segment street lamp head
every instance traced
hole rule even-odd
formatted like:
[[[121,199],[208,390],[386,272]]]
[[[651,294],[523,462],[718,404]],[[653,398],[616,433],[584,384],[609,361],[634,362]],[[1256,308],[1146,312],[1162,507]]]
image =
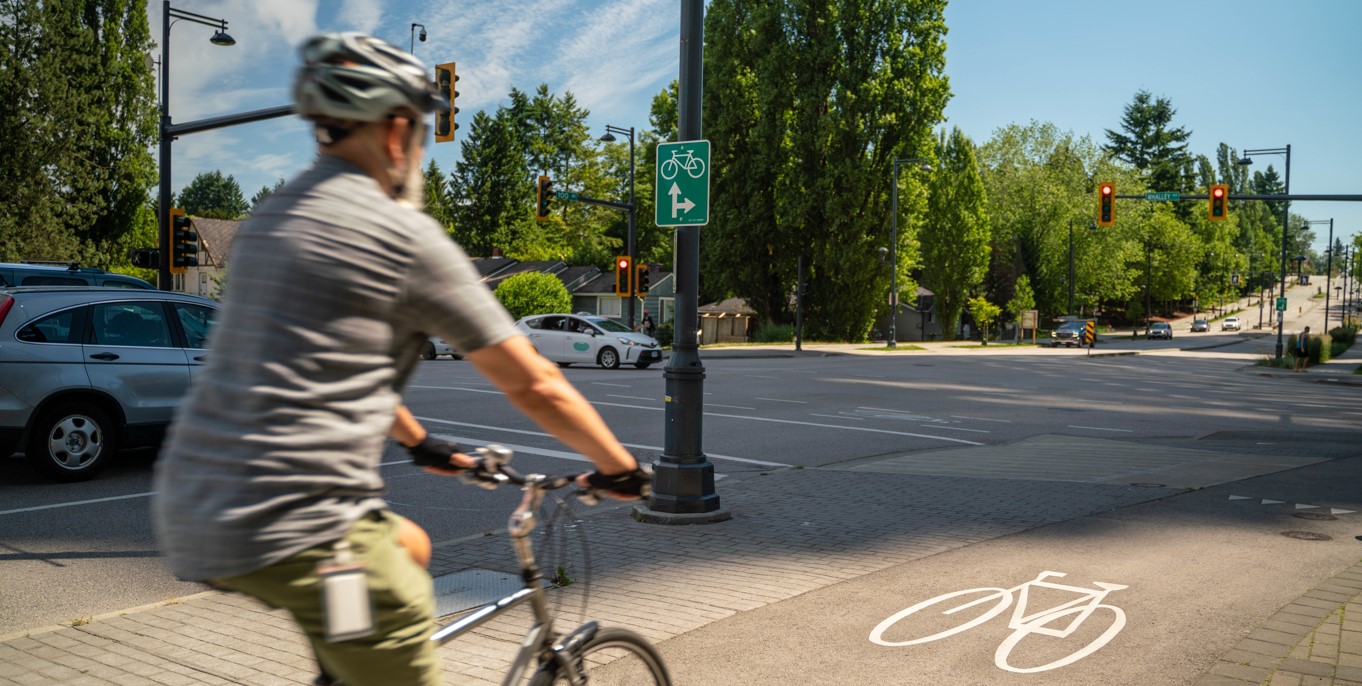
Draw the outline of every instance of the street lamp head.
[[[1237,161],[1238,164],[1244,166],[1251,165],[1254,161],[1248,156],[1246,155]]]
[[[608,132],[598,139],[598,140],[602,142],[615,142],[617,139],[612,133]]]
[[[236,40],[222,29],[218,29],[210,39],[210,42],[215,45],[226,47],[236,45]]]
[[[919,167],[920,171],[926,172],[930,172],[934,171],[934,167],[930,164],[924,163]]]

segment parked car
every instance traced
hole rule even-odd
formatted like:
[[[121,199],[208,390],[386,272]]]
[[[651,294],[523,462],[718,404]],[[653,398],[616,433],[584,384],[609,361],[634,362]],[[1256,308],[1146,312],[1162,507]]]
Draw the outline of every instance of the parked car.
[[[662,360],[661,347],[657,340],[647,335],[630,331],[625,325],[606,317],[580,313],[576,314],[552,314],[534,315],[520,319],[515,325],[529,337],[532,344],[541,355],[563,367],[576,363],[594,363],[609,369],[617,368],[622,364],[631,364],[642,370]]]
[[[1210,329],[1208,320],[1204,319],[1195,319],[1190,327],[1191,332],[1209,332]]]
[[[431,336],[421,353],[421,358],[425,360],[432,360],[441,355],[447,355],[453,359],[462,359],[462,355],[458,353],[453,347],[442,338],[438,336]]]
[[[1231,331],[1229,330],[1237,331],[1241,330],[1241,324],[1239,318],[1235,316],[1225,318],[1222,322],[1222,331]]]
[[[1163,322],[1159,322],[1151,324],[1147,337],[1149,339],[1164,339],[1171,340],[1173,336],[1171,325]]]
[[[156,290],[153,285],[141,279],[121,274],[111,273],[94,267],[82,267],[77,263],[0,263],[0,287],[11,286],[96,286]]]
[[[1051,347],[1057,347],[1061,345],[1068,347],[1082,346],[1083,337],[1086,327],[1086,323],[1079,321],[1077,322],[1064,322],[1052,332],[1050,343]]]
[[[68,482],[90,479],[106,466],[118,449],[158,444],[197,369],[205,363],[207,336],[219,309],[215,302],[200,297],[156,290],[50,286],[0,288],[0,457],[21,449],[34,470],[54,480]]]

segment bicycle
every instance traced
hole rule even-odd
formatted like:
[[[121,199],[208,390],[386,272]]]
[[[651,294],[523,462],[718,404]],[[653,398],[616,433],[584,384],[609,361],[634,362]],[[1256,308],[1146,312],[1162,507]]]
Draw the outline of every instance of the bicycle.
[[[1009,589],[994,587],[973,588],[944,594],[918,603],[887,618],[873,629],[869,637],[870,641],[879,645],[894,647],[922,644],[955,635],[985,623],[1003,612],[1021,595],[1009,623],[1013,633],[1000,644],[995,654],[995,665],[1002,669],[1018,673],[1033,673],[1065,666],[1091,654],[1112,640],[1125,625],[1126,617],[1122,608],[1100,602],[1111,592],[1129,588],[1125,585],[1094,581],[1095,589],[1045,582],[1047,577],[1065,577],[1063,572],[1043,571],[1035,579]],[[1034,634],[1062,638],[1070,636],[1099,608],[1110,610],[1114,616],[1112,625],[1085,646],[1062,658],[1036,667],[1024,668],[1014,667],[1007,662],[1011,653],[1023,639]],[[960,597],[981,592],[988,594],[944,611],[940,615],[950,615],[996,599],[996,605],[980,615],[960,625],[920,638],[904,641],[889,641],[884,638],[885,632],[898,622],[929,607]],[[1081,597],[1030,615],[1026,615],[1029,588],[1034,587],[1080,593]],[[1047,628],[1054,621],[1072,614],[1077,614],[1063,629]]]
[[[705,163],[703,159],[694,157],[693,151],[673,151],[671,158],[662,162],[659,168],[659,174],[665,180],[670,180],[676,177],[680,170],[684,169],[691,178],[700,178],[704,175]]]
[[[526,633],[502,683],[507,686],[520,683],[529,667],[535,667],[529,686],[642,685],[671,686],[671,677],[660,655],[647,639],[631,630],[615,627],[602,627],[595,621],[588,621],[563,636],[555,630],[541,571],[536,561],[529,535],[537,527],[536,514],[546,493],[572,485],[577,476],[521,475],[507,466],[512,454],[508,448],[492,445],[477,449],[476,465],[467,469],[461,478],[466,482],[492,489],[508,484],[519,486],[524,495],[509,519],[508,530],[517,558],[524,587],[505,597],[489,603],[438,629],[430,640],[442,646],[526,603],[531,605],[534,621]],[[589,506],[599,501],[595,491],[579,490],[575,495]]]

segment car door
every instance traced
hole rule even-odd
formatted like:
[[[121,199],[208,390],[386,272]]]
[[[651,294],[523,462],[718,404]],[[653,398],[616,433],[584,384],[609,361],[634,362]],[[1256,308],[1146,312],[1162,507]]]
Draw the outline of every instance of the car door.
[[[546,316],[536,319],[532,319],[527,322],[531,343],[541,355],[548,359],[556,362],[563,361],[562,353],[563,349],[564,334],[561,328],[564,317],[559,316]]]
[[[93,387],[107,392],[120,403],[128,425],[168,423],[188,389],[190,374],[185,350],[175,345],[166,309],[159,300],[129,300],[97,303],[90,306],[89,324],[83,350],[86,369]]]
[[[187,360],[191,381],[195,375],[199,374],[206,363],[208,355],[207,341],[209,332],[217,315],[217,309],[194,303],[171,302],[170,306],[182,337],[184,354]]]
[[[597,330],[588,321],[575,317],[566,317],[567,331],[565,338],[564,353],[566,361],[577,363],[594,363],[597,348],[600,337],[591,335]]]

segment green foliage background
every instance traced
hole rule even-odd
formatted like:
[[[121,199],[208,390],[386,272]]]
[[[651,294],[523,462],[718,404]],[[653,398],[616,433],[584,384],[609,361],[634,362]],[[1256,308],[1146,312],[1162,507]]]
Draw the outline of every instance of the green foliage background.
[[[572,307],[572,299],[566,288],[558,278],[550,274],[526,272],[507,278],[497,286],[494,295],[515,319],[537,314],[570,312]]]

